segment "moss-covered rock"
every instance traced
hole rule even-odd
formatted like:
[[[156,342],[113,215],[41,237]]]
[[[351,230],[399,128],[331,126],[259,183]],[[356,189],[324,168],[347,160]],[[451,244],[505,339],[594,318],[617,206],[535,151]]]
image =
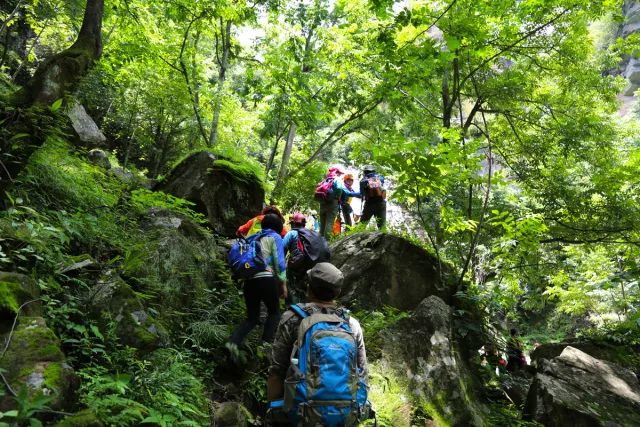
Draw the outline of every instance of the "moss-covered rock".
[[[103,427],[104,425],[93,411],[89,409],[87,409],[70,416],[65,417],[64,419],[55,425],[55,427]]]
[[[382,361],[396,377],[406,377],[407,395],[412,407],[412,423],[416,422],[422,425],[427,422],[440,426],[478,426],[484,424],[483,417],[484,411],[475,392],[475,381],[465,361],[461,358],[457,349],[452,330],[452,309],[437,296],[432,295],[421,302],[411,317],[401,319],[394,325],[382,332],[385,338],[382,354]]]
[[[0,368],[6,371],[5,376],[9,383],[16,392],[26,387],[30,395],[37,394],[51,396],[53,400],[47,405],[54,409],[67,408],[77,384],[73,369],[65,363],[65,358],[60,346],[60,342],[51,329],[47,327],[43,317],[21,317],[19,325],[12,335],[10,343],[6,353],[0,361]],[[0,405],[2,410],[9,408],[16,404],[12,400],[5,397]]]
[[[202,214],[206,215],[213,230],[217,233],[229,237],[234,236],[238,226],[257,214],[261,210],[265,195],[263,182],[253,169],[247,164],[220,157],[208,152],[204,151],[193,154],[184,160],[161,182],[154,189],[191,201],[196,205],[195,209]]]
[[[37,284],[29,277],[21,274],[9,272],[0,272],[0,333],[8,331],[21,305],[29,301],[37,299],[39,295],[39,290]],[[24,306],[21,311],[21,315],[32,316],[39,316],[41,313],[41,305],[39,301],[35,301]]]
[[[115,332],[122,343],[145,352],[152,351],[167,344],[168,335],[164,327],[149,311],[142,302],[141,295],[134,292],[128,284],[113,271],[106,271],[93,287],[88,298],[89,308],[92,314],[97,320],[101,328],[105,330],[109,327],[111,322],[115,322]]]
[[[229,401],[231,402],[223,402],[214,406],[214,416],[213,425],[223,427],[246,427],[253,424],[251,421],[253,418],[248,410],[241,403]]]

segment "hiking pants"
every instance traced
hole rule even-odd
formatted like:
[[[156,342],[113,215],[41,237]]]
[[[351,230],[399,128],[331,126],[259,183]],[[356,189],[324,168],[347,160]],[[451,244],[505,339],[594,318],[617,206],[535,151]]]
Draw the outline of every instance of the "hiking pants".
[[[386,221],[386,200],[382,199],[369,199],[365,201],[364,207],[362,212],[361,223],[367,224],[373,215],[374,217],[375,215],[378,229],[382,229],[385,225]]]
[[[337,199],[333,198],[328,200],[322,201],[320,203],[319,215],[320,223],[320,229],[319,234],[323,236],[328,241],[332,231],[334,221],[338,213],[339,204]]]
[[[278,292],[278,284],[275,277],[267,277],[253,278],[245,281],[244,290],[244,296],[247,312],[247,318],[236,327],[231,337],[231,342],[240,345],[253,328],[258,325],[260,318],[260,305],[261,301],[265,303],[268,315],[263,330],[262,341],[271,343],[273,341],[280,318],[280,312]]]
[[[341,207],[342,216],[344,220],[345,225],[348,226],[352,226],[353,224],[351,214],[353,211],[353,209],[349,203],[344,203]]]

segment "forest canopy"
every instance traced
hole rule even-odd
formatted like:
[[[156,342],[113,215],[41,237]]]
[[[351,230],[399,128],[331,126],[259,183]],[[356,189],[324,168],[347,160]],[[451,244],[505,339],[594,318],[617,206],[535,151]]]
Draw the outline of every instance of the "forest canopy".
[[[640,344],[640,123],[640,108],[628,92],[624,69],[638,49],[638,35],[623,33],[623,0],[311,0],[289,1],[263,0],[7,0],[0,7],[0,187],[5,207],[18,204],[14,183],[32,184],[38,175],[26,166],[50,139],[72,139],[63,113],[80,103],[107,138],[100,145],[124,171],[158,182],[191,153],[208,150],[230,161],[240,161],[264,181],[268,201],[279,205],[284,213],[315,210],[314,189],[330,165],[339,164],[359,173],[366,164],[374,165],[390,182],[389,198],[402,217],[384,231],[400,235],[427,249],[438,261],[439,274],[452,274],[457,297],[478,305],[489,323],[508,322],[522,327],[530,337],[550,340],[587,335],[635,345]],[[135,192],[140,207],[152,197],[189,212],[180,201]],[[0,264],[11,262],[0,246]],[[123,250],[128,261],[134,250]]]

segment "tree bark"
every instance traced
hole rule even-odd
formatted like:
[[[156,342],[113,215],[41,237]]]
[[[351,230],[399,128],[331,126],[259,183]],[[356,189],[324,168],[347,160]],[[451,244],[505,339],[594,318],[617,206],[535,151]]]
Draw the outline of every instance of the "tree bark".
[[[82,26],[74,44],[67,49],[55,55],[41,64],[27,84],[15,93],[12,100],[13,107],[22,108],[27,108],[35,105],[46,106],[62,98],[67,91],[73,91],[83,77],[102,53],[102,43],[101,34],[104,0],[87,0]],[[19,143],[10,140],[1,142],[0,149],[0,197],[4,199],[8,188],[27,162],[32,153],[44,143],[46,137],[36,123],[14,122],[7,121],[4,126],[13,126],[17,129],[26,127],[33,130],[30,135]]]
[[[278,176],[275,187],[275,191],[278,192],[282,187],[287,176],[289,162],[292,151],[293,144],[296,134],[297,130],[297,126],[295,123],[291,123],[287,137],[285,148],[283,152],[282,162],[279,171]]]
[[[231,20],[227,20],[223,27],[223,22],[221,19],[221,27],[222,33],[221,37],[222,47],[222,55],[219,59],[219,68],[218,85],[214,104],[212,126],[209,141],[209,146],[212,147],[216,145],[218,136],[218,131],[220,115],[221,103],[223,94],[224,84],[226,79],[226,75],[231,47],[231,28],[232,24]]]
[[[55,55],[41,64],[30,81],[16,95],[14,102],[17,106],[44,105],[49,105],[64,96],[65,92],[74,90],[80,80],[89,70],[93,64],[102,55],[102,40],[101,35],[104,0],[87,0],[82,26],[74,44],[67,49]]]

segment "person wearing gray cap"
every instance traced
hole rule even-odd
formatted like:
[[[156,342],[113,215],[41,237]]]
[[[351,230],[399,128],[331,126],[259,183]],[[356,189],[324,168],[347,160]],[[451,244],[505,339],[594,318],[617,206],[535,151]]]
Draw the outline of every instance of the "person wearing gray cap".
[[[273,421],[268,425],[322,426],[327,425],[355,425],[370,414],[370,405],[366,399],[368,384],[368,369],[362,328],[357,320],[349,315],[348,310],[336,304],[335,299],[340,295],[344,279],[342,272],[330,263],[320,262],[307,272],[307,297],[310,303],[293,305],[282,315],[272,347],[272,354],[267,385],[267,397],[270,402],[271,413],[285,419]],[[337,366],[337,370],[348,375],[340,380],[339,375],[330,378],[332,386],[324,386],[325,376],[332,366]],[[327,421],[327,412],[334,416],[337,407],[344,413],[344,420]],[[330,395],[337,389],[348,390],[345,396]],[[302,381],[306,381],[306,387],[295,386]],[[324,366],[323,370],[313,369],[317,366]],[[352,381],[354,377],[358,379],[357,384]],[[331,404],[338,405],[327,409]],[[345,404],[340,404],[342,397]]]

